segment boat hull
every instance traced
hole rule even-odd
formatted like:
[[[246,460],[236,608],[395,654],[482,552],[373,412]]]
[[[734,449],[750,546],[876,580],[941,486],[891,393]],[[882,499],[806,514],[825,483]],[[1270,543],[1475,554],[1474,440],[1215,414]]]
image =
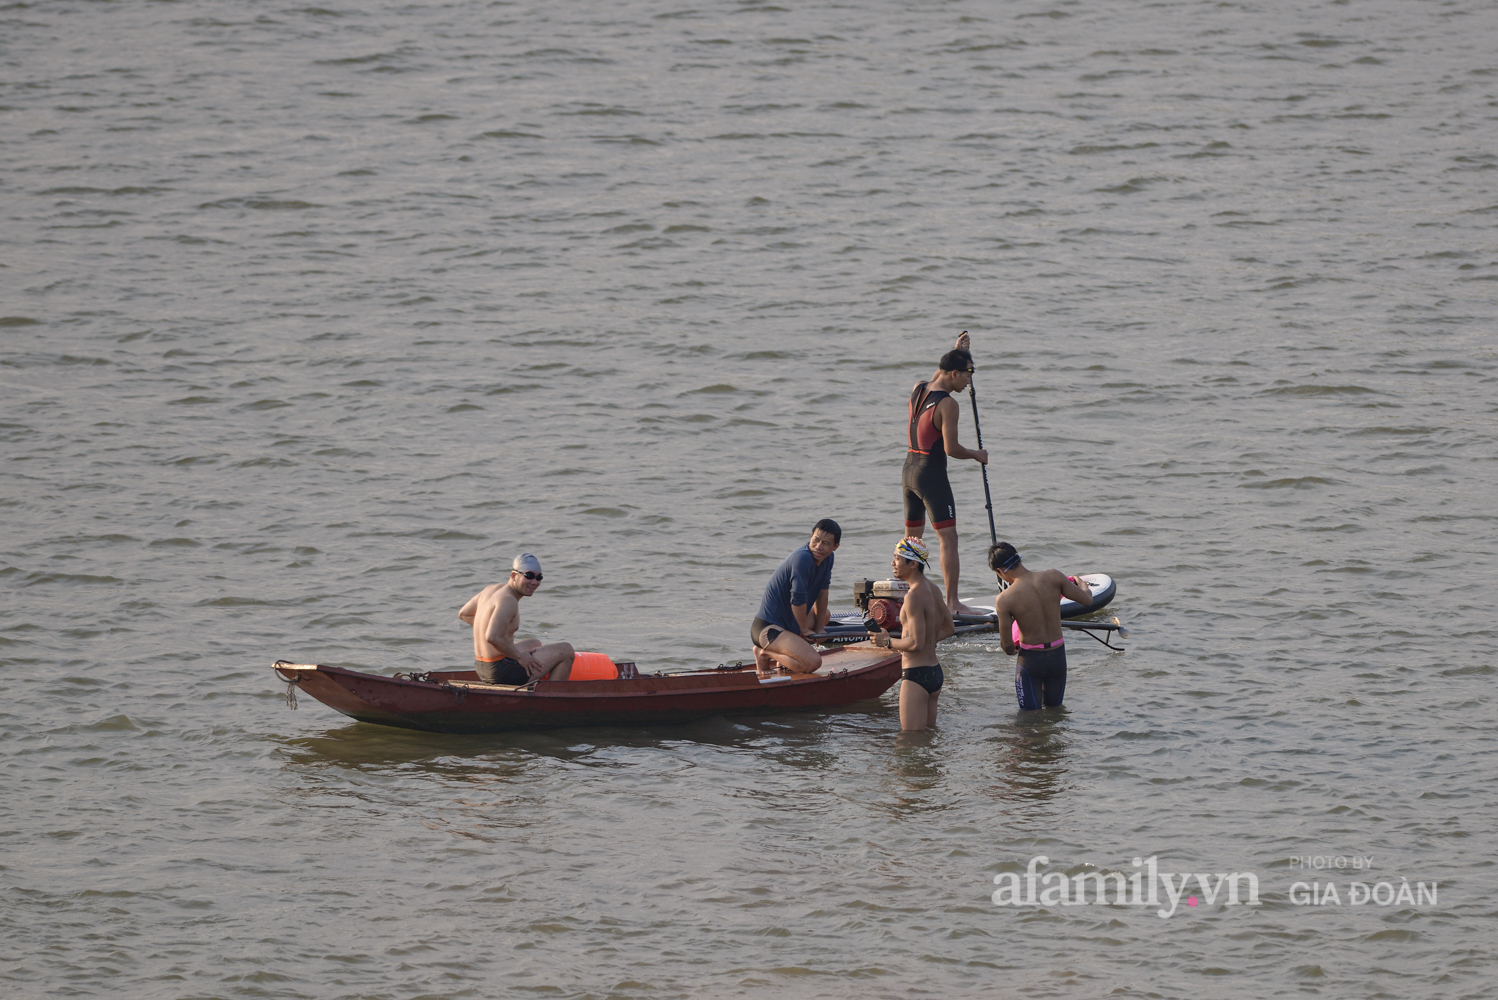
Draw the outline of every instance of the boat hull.
[[[714,715],[759,714],[843,706],[878,698],[900,678],[900,655],[864,644],[826,652],[822,669],[815,674],[759,678],[754,668],[647,676],[624,680],[540,682],[529,688],[483,684],[473,671],[443,671],[409,677],[380,675],[331,666],[277,662],[272,669],[290,686],[359,721],[443,733],[486,733],[579,726],[653,725],[684,722]]]

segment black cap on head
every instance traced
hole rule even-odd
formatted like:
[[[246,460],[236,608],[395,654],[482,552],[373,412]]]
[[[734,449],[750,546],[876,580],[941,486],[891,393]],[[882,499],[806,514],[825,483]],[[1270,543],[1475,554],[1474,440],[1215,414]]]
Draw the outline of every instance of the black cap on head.
[[[1010,570],[1021,562],[1021,558],[1013,545],[1007,542],[1000,542],[989,548],[988,559],[990,567],[996,572]]]
[[[828,518],[823,518],[814,525],[813,534],[819,531],[823,532],[829,535],[833,538],[834,544],[840,544],[841,529],[839,525],[835,520]]]
[[[966,372],[973,368],[973,360],[970,352],[960,349],[953,349],[942,356],[939,363],[939,370],[953,372]]]

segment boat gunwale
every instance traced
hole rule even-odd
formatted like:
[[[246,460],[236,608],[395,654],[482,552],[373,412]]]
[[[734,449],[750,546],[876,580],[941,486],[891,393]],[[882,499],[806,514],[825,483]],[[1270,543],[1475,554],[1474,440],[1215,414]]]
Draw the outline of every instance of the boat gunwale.
[[[709,669],[671,673],[643,674],[636,678],[569,681],[540,680],[524,685],[492,685],[479,680],[473,670],[430,671],[417,678],[402,674],[388,675],[333,665],[294,663],[278,659],[271,668],[283,682],[300,687],[306,674],[320,675],[357,698],[340,678],[415,689],[424,692],[458,690],[487,699],[540,698],[561,700],[638,698],[766,691],[767,685],[784,690],[822,682],[848,680],[890,666],[901,657],[896,651],[859,666],[835,667],[826,673],[796,674],[760,678],[752,664],[735,671]],[[847,652],[886,652],[869,644],[859,643],[827,652],[828,657]],[[702,684],[679,684],[680,679],[743,679],[736,683]],[[610,690],[598,690],[599,685],[610,685]]]

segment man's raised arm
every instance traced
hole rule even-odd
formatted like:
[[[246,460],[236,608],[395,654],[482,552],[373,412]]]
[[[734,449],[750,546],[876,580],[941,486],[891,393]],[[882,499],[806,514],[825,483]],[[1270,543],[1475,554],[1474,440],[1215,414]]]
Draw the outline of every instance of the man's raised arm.
[[[1062,595],[1076,602],[1084,607],[1090,607],[1093,602],[1093,596],[1091,590],[1086,585],[1082,585],[1076,582],[1071,578],[1063,574],[1060,588]]]

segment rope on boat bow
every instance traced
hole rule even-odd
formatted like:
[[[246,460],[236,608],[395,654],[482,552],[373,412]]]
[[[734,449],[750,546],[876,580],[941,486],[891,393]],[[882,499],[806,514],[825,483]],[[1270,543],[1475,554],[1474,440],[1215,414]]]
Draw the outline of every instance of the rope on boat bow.
[[[289,661],[279,660],[273,664],[273,669],[278,677],[286,684],[285,698],[289,709],[295,711],[298,707],[296,692],[296,686],[302,682],[300,674],[284,675],[279,668],[284,664],[289,665]]]

